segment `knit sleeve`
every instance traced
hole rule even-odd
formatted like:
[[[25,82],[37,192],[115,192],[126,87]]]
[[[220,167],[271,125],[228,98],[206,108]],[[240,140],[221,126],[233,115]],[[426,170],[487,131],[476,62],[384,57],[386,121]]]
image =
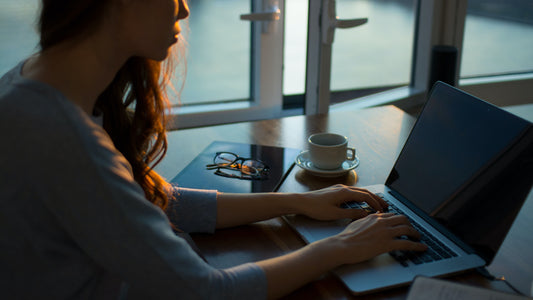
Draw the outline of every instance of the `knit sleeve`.
[[[170,202],[168,207],[165,212],[174,226],[180,230],[188,233],[197,232],[203,232],[212,233],[215,229],[217,209],[216,207],[217,191],[211,190],[203,190],[183,188],[174,186],[173,189],[173,198]]]

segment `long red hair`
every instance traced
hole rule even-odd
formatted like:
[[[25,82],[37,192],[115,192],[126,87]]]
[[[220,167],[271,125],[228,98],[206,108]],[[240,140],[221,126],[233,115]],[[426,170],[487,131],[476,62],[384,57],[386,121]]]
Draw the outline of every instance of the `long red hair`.
[[[104,116],[104,129],[108,132],[116,147],[131,164],[134,177],[143,189],[148,200],[164,209],[166,208],[171,196],[170,185],[152,169],[163,157],[167,150],[166,127],[166,113],[169,105],[165,87],[169,80],[169,70],[162,68],[161,62],[139,57],[132,57],[120,69],[111,83],[99,97],[96,103],[96,108],[102,111]],[[39,22],[41,52],[66,40],[73,40],[87,35],[101,20],[112,1],[78,0],[43,0]]]

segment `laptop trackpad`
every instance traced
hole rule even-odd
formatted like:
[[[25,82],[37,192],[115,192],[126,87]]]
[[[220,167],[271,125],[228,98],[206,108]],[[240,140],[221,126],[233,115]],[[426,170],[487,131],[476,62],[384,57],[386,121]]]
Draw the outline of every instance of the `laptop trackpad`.
[[[413,280],[416,274],[408,269],[402,266],[393,258],[387,253],[385,253],[365,262],[351,265],[345,265],[334,270],[333,273],[342,278],[342,280],[351,291],[356,294],[361,293],[366,293],[379,290],[385,287],[399,286],[407,284]]]
[[[343,219],[332,221],[318,221],[305,216],[299,215],[287,215],[283,217],[288,223],[307,243],[311,243],[337,234],[341,232],[349,225],[352,220],[348,219]]]

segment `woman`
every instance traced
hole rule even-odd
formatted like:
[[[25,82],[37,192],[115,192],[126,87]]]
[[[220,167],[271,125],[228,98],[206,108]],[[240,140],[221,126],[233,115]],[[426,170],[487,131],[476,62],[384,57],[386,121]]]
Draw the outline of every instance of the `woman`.
[[[405,235],[419,237],[404,217],[381,213],[368,216],[362,211],[340,209],[340,204],[346,201],[364,201],[380,212],[388,206],[378,197],[358,188],[338,186],[304,194],[230,194],[174,187],[165,181],[151,169],[166,150],[164,113],[166,101],[160,77],[161,62],[169,55],[170,47],[178,41],[180,30],[178,21],[187,17],[189,13],[185,0],[120,0],[98,1],[43,0],[39,27],[41,36],[39,52],[18,65],[0,79],[0,127],[4,134],[1,150],[0,251],[0,287],[2,298],[85,299],[147,298],[151,299],[228,298],[275,298],[286,294],[339,265],[360,262],[382,253],[394,250],[424,251],[425,245],[395,237]],[[288,255],[222,270],[212,268],[193,251],[185,239],[174,234],[173,229],[185,232],[211,232],[216,229],[258,221],[289,213],[297,213],[324,220],[343,218],[358,219],[338,235],[309,245]]]

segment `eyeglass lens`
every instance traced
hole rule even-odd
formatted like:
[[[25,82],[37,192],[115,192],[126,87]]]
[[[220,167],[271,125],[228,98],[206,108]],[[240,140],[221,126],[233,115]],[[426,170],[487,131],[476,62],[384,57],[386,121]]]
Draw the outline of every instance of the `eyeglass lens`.
[[[264,164],[258,161],[251,160],[247,160],[242,163],[241,169],[241,173],[242,172],[249,175],[254,175],[258,174],[263,171],[265,167]]]
[[[236,161],[238,157],[234,154],[230,153],[219,153],[215,156],[214,161],[214,163],[220,166],[227,166],[231,165]]]

